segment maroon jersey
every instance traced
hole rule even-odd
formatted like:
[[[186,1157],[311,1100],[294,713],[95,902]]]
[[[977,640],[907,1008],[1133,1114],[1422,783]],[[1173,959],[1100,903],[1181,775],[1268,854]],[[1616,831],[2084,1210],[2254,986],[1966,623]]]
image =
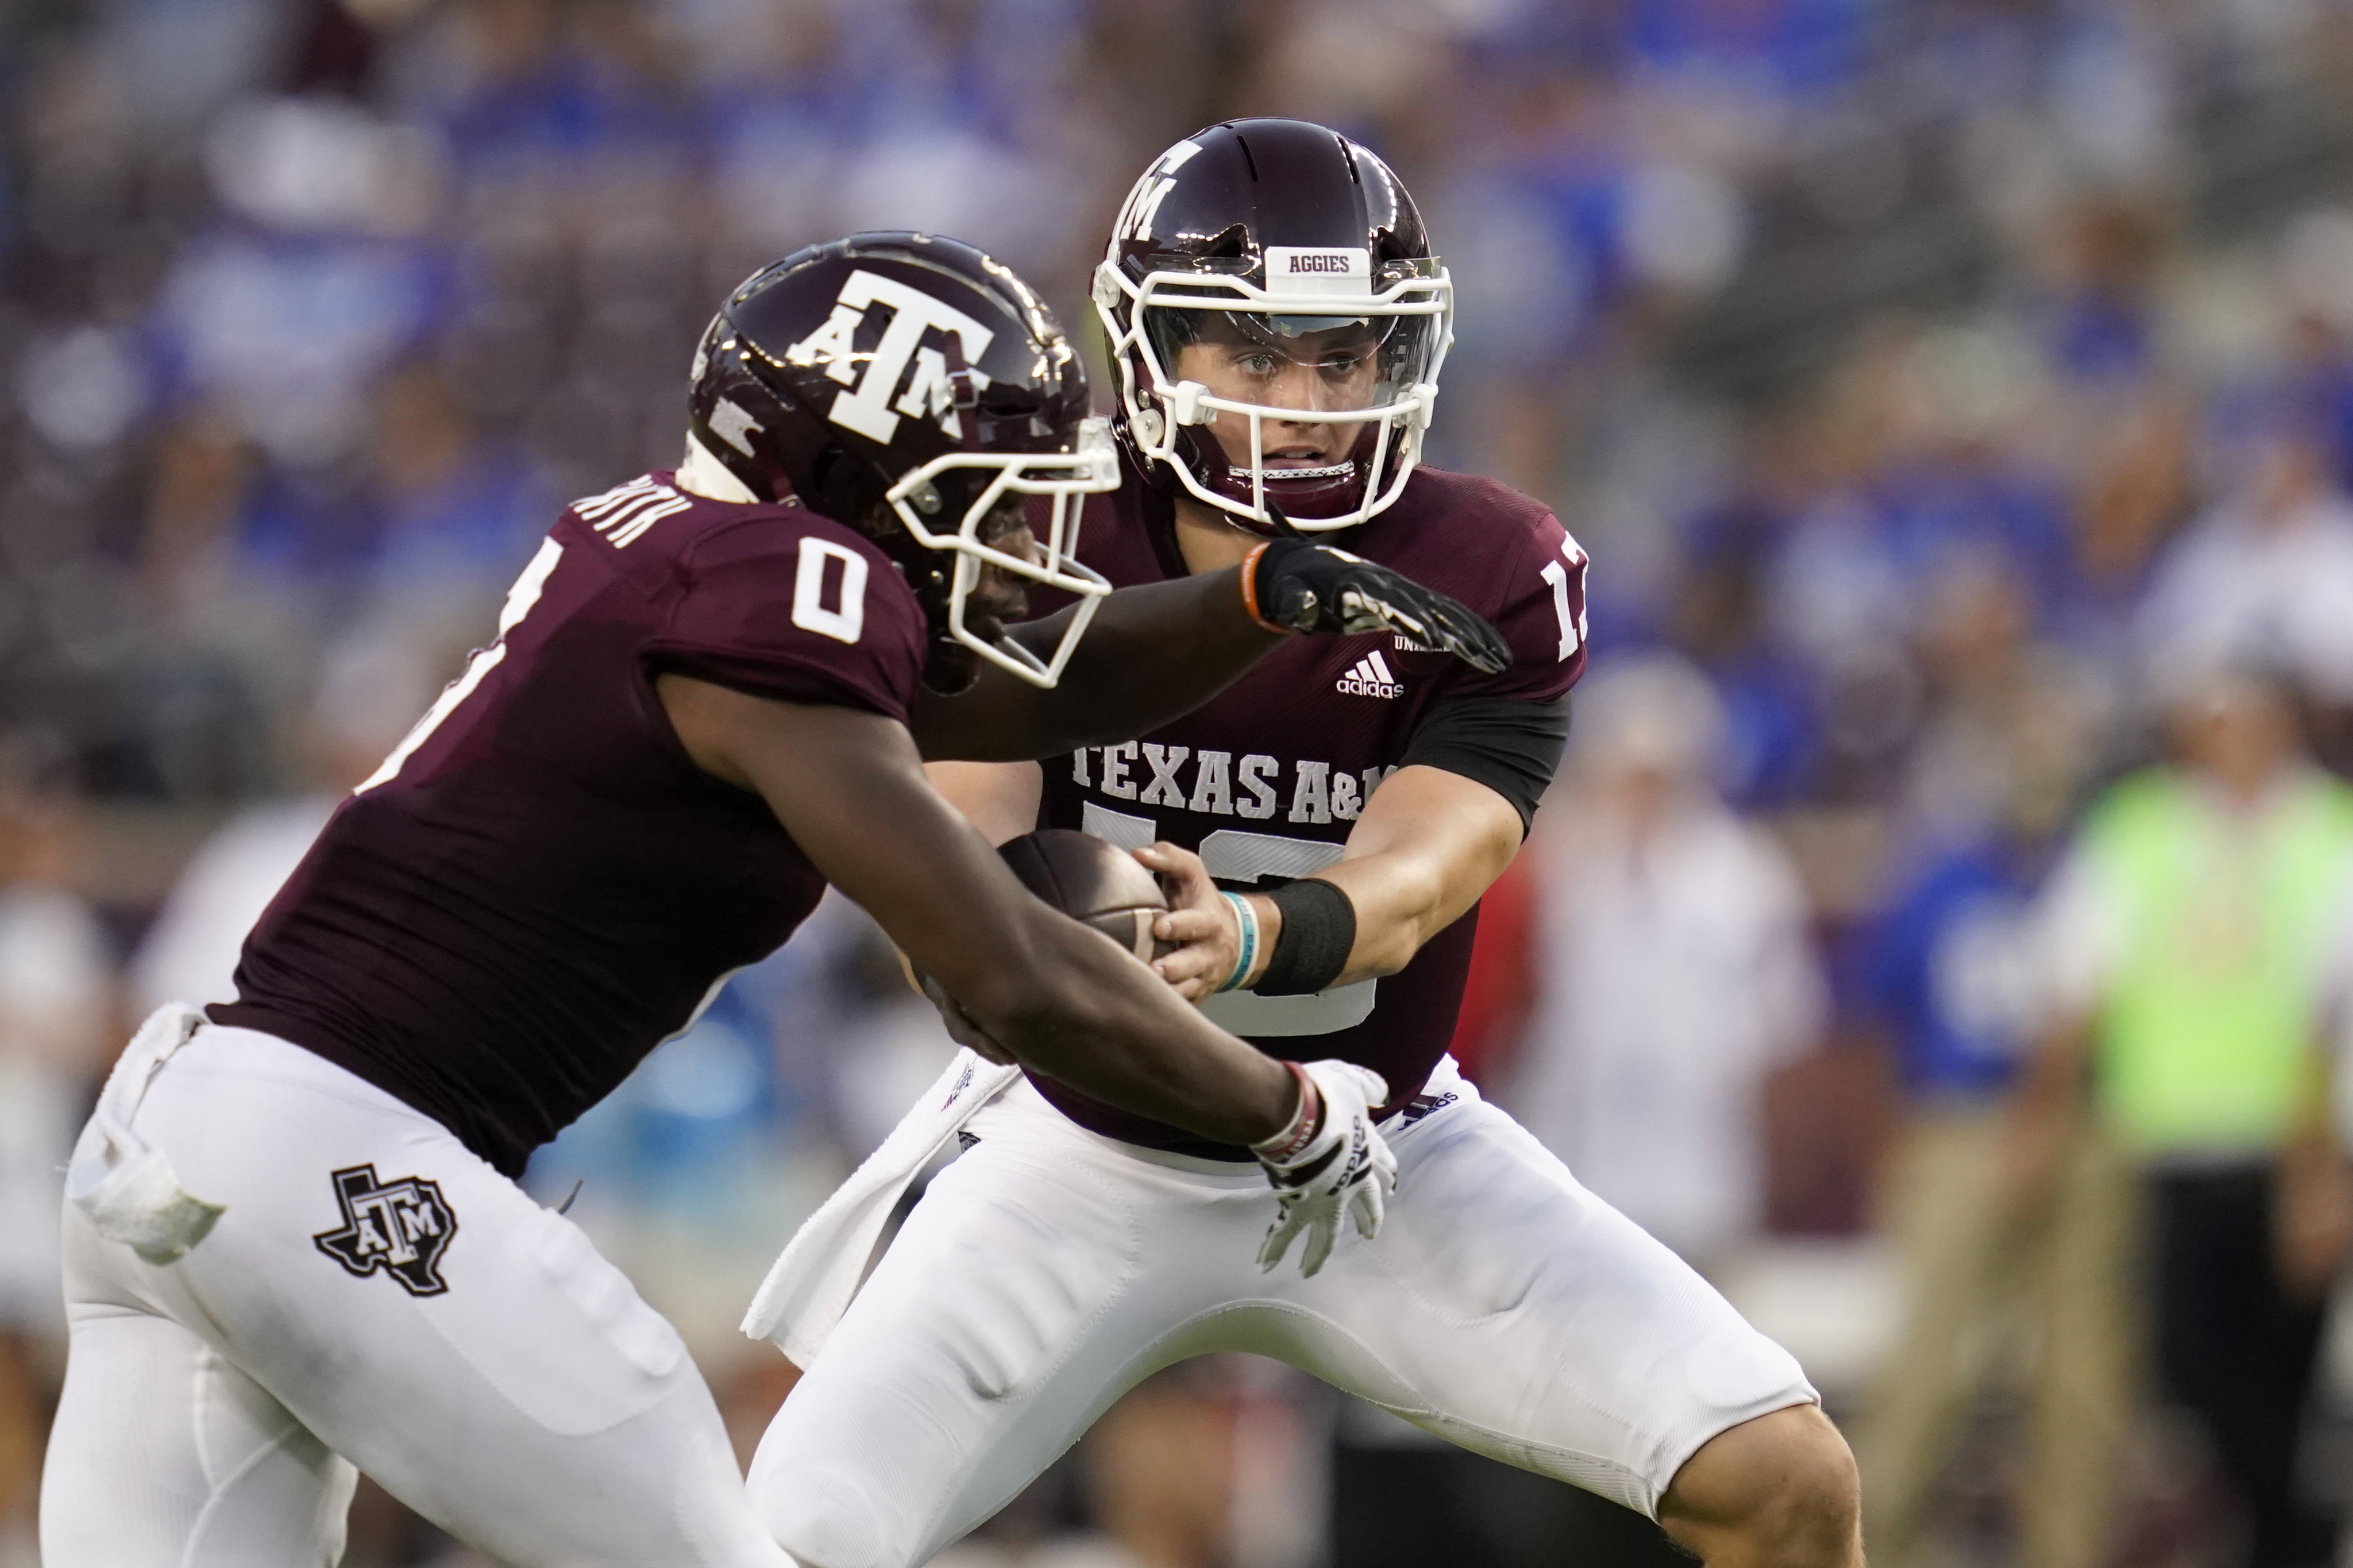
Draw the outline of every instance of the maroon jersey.
[[[378,771],[343,803],[248,938],[236,978],[240,1000],[211,1010],[217,1022],[262,1029],[305,1046],[436,1118],[502,1173],[519,1174],[530,1152],[617,1086],[656,1045],[687,1025],[728,973],[773,952],[817,904],[825,881],[760,798],[709,778],[688,758],[656,697],[654,677],[668,669],[793,702],[857,706],[903,721],[927,651],[924,615],[889,561],[857,532],[797,506],[729,504],[680,490],[661,470],[565,511],[507,599],[498,633]]]
[[[1195,850],[1221,884],[1242,888],[1263,877],[1297,878],[1334,863],[1366,800],[1409,754],[1417,726],[1447,701],[1466,698],[1558,699],[1583,668],[1584,553],[1544,506],[1502,484],[1420,467],[1395,504],[1368,522],[1324,539],[1456,598],[1493,623],[1512,647],[1515,663],[1495,677],[1393,636],[1293,637],[1215,700],[1138,741],[1047,760],[1039,825],[1082,829],[1132,848],[1162,838]],[[1476,922],[1476,908],[1428,942],[1400,973],[1309,996],[1217,995],[1203,1005],[1204,1015],[1274,1055],[1303,1060],[1338,1057],[1380,1071],[1398,1107],[1418,1093],[1446,1049],[1461,997]],[[1082,531],[1081,558],[1119,587],[1183,576],[1169,502],[1133,472],[1117,493],[1091,499]],[[1067,1085],[1033,1074],[1042,1093],[1083,1126],[1125,1141],[1200,1155],[1248,1157],[1093,1100]]]

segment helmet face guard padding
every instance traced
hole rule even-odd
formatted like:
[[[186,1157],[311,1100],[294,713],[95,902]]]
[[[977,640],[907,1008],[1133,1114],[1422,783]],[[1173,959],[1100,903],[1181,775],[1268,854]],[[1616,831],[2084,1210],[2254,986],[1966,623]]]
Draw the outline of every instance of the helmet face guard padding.
[[[1121,475],[1107,420],[1095,416],[1082,423],[1074,452],[1063,453],[947,452],[903,474],[885,495],[912,539],[926,548],[956,556],[949,587],[947,631],[956,642],[1026,682],[1046,689],[1054,686],[1111,584],[1103,576],[1075,559],[1084,497],[1117,489]],[[986,565],[1075,595],[1075,612],[1050,658],[1043,659],[1008,636],[987,639],[966,625],[966,605]],[[983,541],[982,528],[1008,496],[1050,497],[1049,528],[1034,556],[1018,556]],[[932,525],[944,521],[946,506],[936,480],[955,470],[968,470],[967,483],[993,469],[993,477],[979,485],[953,529]]]
[[[1433,258],[1386,262],[1375,272],[1366,251],[1331,252],[1268,247],[1263,286],[1238,269],[1239,258],[1176,258],[1133,283],[1109,260],[1096,269],[1095,301],[1109,335],[1128,428],[1141,456],[1165,463],[1194,497],[1261,527],[1273,523],[1266,501],[1271,485],[1290,522],[1303,531],[1334,531],[1365,522],[1394,502],[1417,463],[1434,409],[1438,375],[1451,339],[1451,281]],[[1177,378],[1176,360],[1183,344],[1206,340],[1207,328],[1187,329],[1181,318],[1207,313],[1225,318],[1234,332],[1282,353],[1286,342],[1356,326],[1376,346],[1376,381],[1370,403],[1346,409],[1303,409],[1219,396],[1199,382]],[[1368,426],[1343,465],[1303,469],[1267,468],[1265,425],[1269,422]],[[1249,461],[1236,464],[1206,428],[1189,438],[1208,445],[1214,468],[1223,467],[1228,483],[1204,482],[1179,447],[1190,428],[1216,423],[1223,415],[1249,421]],[[1357,505],[1331,516],[1302,515],[1284,501],[1285,487],[1360,484]],[[1310,263],[1320,268],[1293,276],[1286,268]]]

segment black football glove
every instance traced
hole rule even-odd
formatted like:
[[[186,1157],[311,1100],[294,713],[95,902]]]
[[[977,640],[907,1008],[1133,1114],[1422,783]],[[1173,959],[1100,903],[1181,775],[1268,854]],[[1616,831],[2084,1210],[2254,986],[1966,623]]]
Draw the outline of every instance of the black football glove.
[[[1392,570],[1334,547],[1314,544],[1295,534],[1272,539],[1258,555],[1252,588],[1259,616],[1268,623],[1304,634],[1354,634],[1390,632],[1406,637],[1428,649],[1451,654],[1486,674],[1499,673],[1513,662],[1510,649],[1489,622],[1450,596],[1423,586]]]

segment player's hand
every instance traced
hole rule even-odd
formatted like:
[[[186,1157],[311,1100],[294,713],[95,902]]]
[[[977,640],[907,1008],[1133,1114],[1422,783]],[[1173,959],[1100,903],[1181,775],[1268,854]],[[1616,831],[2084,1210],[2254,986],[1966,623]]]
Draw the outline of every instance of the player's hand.
[[[1512,663],[1511,650],[1489,622],[1449,595],[1426,588],[1396,572],[1333,547],[1313,544],[1297,535],[1274,538],[1256,554],[1252,588],[1257,615],[1267,623],[1303,634],[1356,634],[1389,632],[1408,637],[1426,648],[1453,655],[1484,673],[1499,673]]]
[[[1314,1277],[1331,1252],[1344,1215],[1352,1219],[1360,1237],[1369,1240],[1377,1235],[1384,1216],[1385,1196],[1396,1184],[1397,1161],[1373,1121],[1371,1110],[1388,1099],[1387,1084],[1379,1074],[1356,1064],[1330,1059],[1294,1065],[1303,1077],[1303,1095],[1312,1091],[1318,1104],[1302,1109],[1314,1118],[1313,1126],[1276,1136],[1294,1145],[1288,1151],[1256,1150],[1278,1196],[1279,1210],[1258,1255],[1262,1270],[1271,1270],[1281,1261],[1294,1237],[1306,1233],[1300,1263],[1303,1277]]]
[[[1154,920],[1152,931],[1156,941],[1178,945],[1154,961],[1150,966],[1186,1000],[1197,1004],[1217,990],[1232,972],[1239,952],[1240,929],[1232,905],[1217,889],[1198,855],[1169,843],[1162,842],[1132,852],[1136,859],[1163,879],[1171,911]]]
[[[932,975],[917,969],[902,952],[896,954],[909,984],[935,1006],[951,1038],[997,1065],[1016,1065],[1015,1055],[990,1037]]]

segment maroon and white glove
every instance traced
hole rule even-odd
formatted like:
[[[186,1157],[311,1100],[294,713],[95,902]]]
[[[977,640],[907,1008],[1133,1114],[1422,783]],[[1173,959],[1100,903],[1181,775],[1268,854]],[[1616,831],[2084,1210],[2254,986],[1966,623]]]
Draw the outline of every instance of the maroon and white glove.
[[[1276,1192],[1280,1209],[1258,1253],[1262,1270],[1271,1270],[1282,1258],[1293,1237],[1307,1232],[1300,1262],[1303,1277],[1314,1277],[1330,1254],[1344,1214],[1351,1216],[1360,1237],[1374,1238],[1383,1220],[1385,1194],[1396,1185],[1397,1160],[1373,1122],[1372,1110],[1387,1100],[1387,1085],[1379,1074],[1356,1064],[1329,1058],[1307,1064],[1284,1063],[1299,1079],[1302,1099],[1291,1124],[1269,1141],[1252,1146]]]

